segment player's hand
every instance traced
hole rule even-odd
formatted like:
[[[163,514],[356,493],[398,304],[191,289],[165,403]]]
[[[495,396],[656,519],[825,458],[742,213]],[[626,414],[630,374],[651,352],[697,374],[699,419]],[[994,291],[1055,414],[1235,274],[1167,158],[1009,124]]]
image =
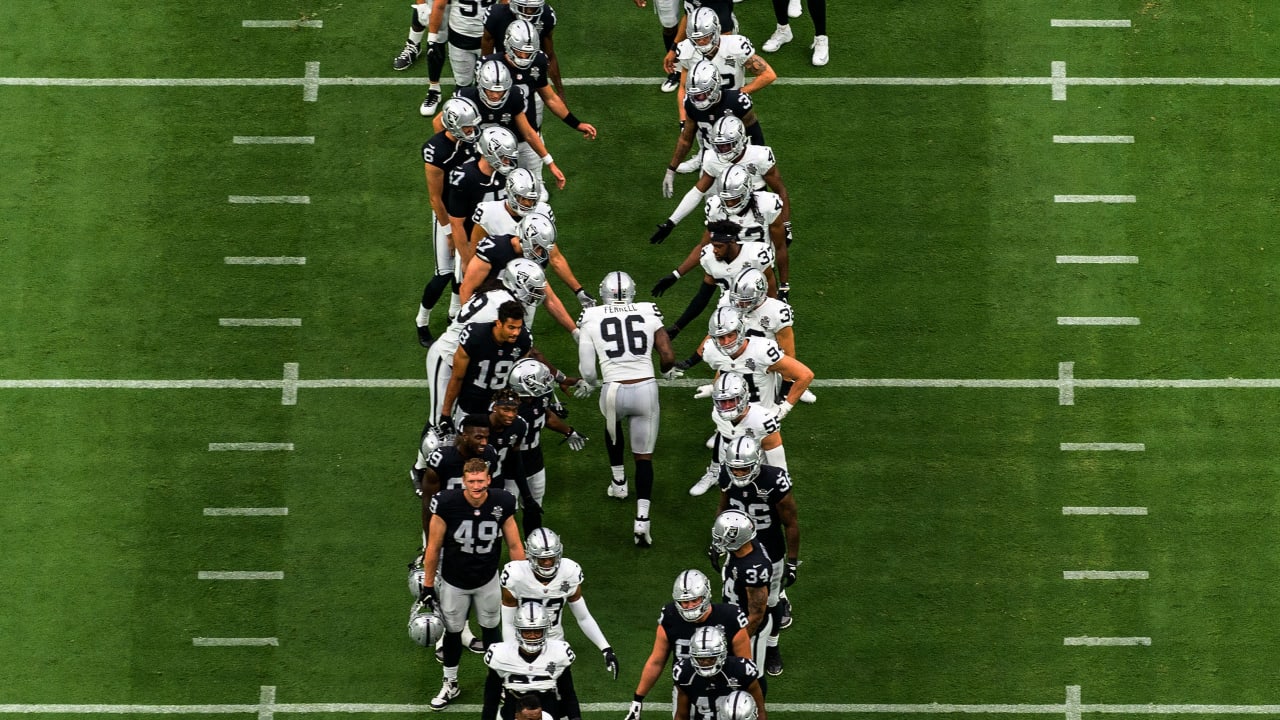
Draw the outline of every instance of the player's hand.
[[[611,673],[613,679],[616,680],[619,673],[619,665],[616,655],[611,647],[605,647],[602,652],[607,672]]]
[[[430,611],[436,607],[438,600],[434,586],[423,585],[420,590],[418,601],[420,603]]]
[[[722,555],[720,550],[714,544],[710,544],[707,548],[706,553],[715,572],[719,573],[721,570],[721,563]]]
[[[593,386],[585,380],[579,379],[573,386],[572,392],[575,398],[583,399],[584,398],[590,397],[594,390]]]
[[[567,442],[571,450],[576,451],[580,451],[585,448],[585,443],[589,438],[576,431],[573,427],[570,427],[569,432],[566,434],[564,442]]]
[[[446,42],[428,42],[426,54],[428,60],[435,62],[443,62],[446,54]]]
[[[581,122],[576,129],[583,134],[585,138],[593,140],[596,139],[598,133],[595,127],[589,123]]]
[[[555,179],[557,189],[564,189],[566,183],[566,179],[563,173],[554,162],[547,167]]]
[[[583,310],[593,307],[597,305],[597,302],[584,288],[580,288],[574,293]]]
[[[799,560],[787,560],[785,563],[785,572],[783,580],[783,587],[789,587],[795,583],[797,579]]]
[[[675,63],[675,59],[676,55],[674,50],[669,50],[663,58],[663,72],[668,75],[674,72],[676,68]]]
[[[660,297],[678,281],[680,277],[678,271],[673,271],[672,273],[665,276],[656,283],[651,292],[654,297]]]
[[[790,288],[789,283],[782,283],[778,285],[777,292],[777,298],[785,303],[789,304],[789,296]]]
[[[694,397],[696,399],[710,398],[712,394],[713,388],[713,384],[708,384],[697,387]]]
[[[669,381],[673,381],[682,377],[683,377],[684,373],[683,369],[674,366],[670,369],[663,372],[663,379]]]
[[[650,238],[650,244],[660,244],[665,241],[675,228],[675,224],[669,218],[658,225],[655,231]],[[671,197],[671,193],[668,190],[667,180],[664,180],[664,192],[666,197]],[[667,171],[668,178],[672,176],[671,171]]]
[[[455,434],[455,430],[452,418],[450,416],[444,415],[440,417],[435,429],[441,437],[447,437]]]
[[[785,400],[777,406],[778,420],[784,419],[795,406],[790,402]]]
[[[663,198],[671,198],[674,193],[674,189],[675,171],[668,169],[665,172],[662,184]]]
[[[639,700],[633,700],[631,703],[624,720],[640,720],[643,703]],[[637,0],[638,3],[644,0]]]
[[[668,336],[669,340],[674,341],[677,336],[678,336],[683,329],[679,326],[674,324],[665,328],[664,329]],[[680,369],[688,369],[688,367],[686,366]],[[679,367],[680,363],[677,363],[677,367]]]
[[[790,220],[784,222],[785,242],[785,246],[788,247],[791,245],[793,240],[792,225]]]
[[[548,411],[556,415],[563,420],[568,418],[569,410],[557,397],[553,397],[552,401],[547,406]]]
[[[645,8],[646,6],[646,0],[633,0],[636,6],[640,8]]]
[[[420,498],[423,494],[423,482],[425,471],[415,467],[410,469],[411,481],[415,494]]]

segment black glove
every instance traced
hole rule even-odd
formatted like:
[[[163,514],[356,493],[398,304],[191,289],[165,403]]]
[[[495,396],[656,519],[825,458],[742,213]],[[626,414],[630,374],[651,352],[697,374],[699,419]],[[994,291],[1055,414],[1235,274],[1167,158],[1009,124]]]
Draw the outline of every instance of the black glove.
[[[790,288],[789,283],[783,283],[778,285],[777,294],[778,299],[789,304],[789,296]]]
[[[425,471],[423,469],[411,468],[410,473],[411,477],[411,481],[415,494],[420,497],[423,495],[423,483]]]
[[[602,651],[607,672],[611,673],[613,679],[617,679],[619,672],[619,665],[616,655],[611,647],[605,647]]]
[[[656,230],[649,240],[651,244],[661,244],[671,233],[675,229],[675,224],[669,218],[658,225]]]
[[[569,412],[568,408],[557,398],[548,403],[548,411],[555,414],[562,420],[567,419]]]
[[[791,221],[784,222],[785,240],[785,246],[788,247],[792,244],[793,238],[792,229],[792,225]]]
[[[666,327],[665,330],[670,340],[674,340],[681,332],[681,327],[675,324]],[[675,366],[681,370],[688,369],[687,367],[680,367],[679,363]]]
[[[789,587],[795,583],[797,579],[798,567],[801,561],[795,560],[787,560],[785,563],[785,572],[783,580],[783,588]]]
[[[437,433],[443,438],[455,434],[455,429],[451,416],[446,415],[442,415],[439,420],[436,426]]]
[[[445,49],[446,42],[437,42],[435,43],[428,43],[428,46],[426,54],[428,59],[437,62],[443,62],[445,57],[446,47]]]
[[[651,292],[654,297],[661,297],[665,291],[671,288],[679,280],[680,276],[676,270],[665,276],[656,283]]]
[[[721,569],[721,562],[722,554],[715,544],[712,544],[707,547],[707,556],[709,559],[714,570],[719,573]]]
[[[420,590],[418,601],[425,607],[429,609],[434,609],[437,604],[437,595],[434,587],[423,585]]]

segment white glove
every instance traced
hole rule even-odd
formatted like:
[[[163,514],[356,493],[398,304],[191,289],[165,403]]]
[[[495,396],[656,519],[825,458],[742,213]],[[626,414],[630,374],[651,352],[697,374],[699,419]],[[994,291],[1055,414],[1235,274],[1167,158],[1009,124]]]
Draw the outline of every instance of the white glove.
[[[784,419],[794,407],[792,403],[784,400],[777,408],[778,418],[780,420]]]
[[[565,438],[565,442],[567,442],[571,450],[576,451],[580,451],[583,449],[588,438],[581,434],[571,427],[569,432]]]
[[[665,173],[662,185],[662,189],[664,198],[671,198],[674,193],[674,186],[675,172],[668,169]]]
[[[576,344],[579,340],[580,334],[580,329],[576,328],[571,331],[571,336]]]
[[[595,388],[585,380],[579,379],[574,385],[572,391],[573,396],[580,399],[590,397]]]
[[[693,398],[698,399],[707,398],[711,397],[713,388],[712,384],[707,384],[698,387]]]
[[[678,367],[673,367],[669,370],[663,372],[663,378],[668,381],[672,381],[684,376],[684,371]]]
[[[627,713],[624,720],[640,720],[642,707],[642,701],[633,700]]]

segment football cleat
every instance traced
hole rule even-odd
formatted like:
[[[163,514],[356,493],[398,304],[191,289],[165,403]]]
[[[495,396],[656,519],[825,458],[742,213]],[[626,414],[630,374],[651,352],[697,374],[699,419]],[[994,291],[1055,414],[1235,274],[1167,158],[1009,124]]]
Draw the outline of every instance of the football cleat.
[[[425,98],[420,106],[420,114],[425,117],[432,117],[435,113],[442,99],[441,91],[436,88],[429,89]]]
[[[813,66],[825,66],[829,61],[829,57],[828,36],[824,35],[816,36],[811,48],[813,49],[812,62]]]
[[[456,699],[460,694],[460,690],[456,682],[445,680],[441,689],[437,694],[430,702],[430,706],[433,711],[440,711],[446,708],[452,700]]]
[[[784,604],[779,624],[779,629],[788,629],[792,624],[792,606],[788,598],[782,598],[781,601]]]
[[[668,93],[676,91],[679,85],[680,77],[680,72],[673,72],[668,75],[660,87],[661,92]]]
[[[793,40],[793,34],[789,25],[780,25],[774,32],[764,43],[761,48],[763,52],[775,52],[780,49],[783,45]]]
[[[393,60],[393,70],[402,71],[407,69],[413,65],[420,52],[420,45],[412,40],[407,40],[404,48],[400,54]]]
[[[650,547],[652,543],[649,520],[637,518],[634,522],[633,527],[634,541],[637,546],[644,548]]]
[[[468,643],[467,648],[472,652],[478,654],[482,654],[485,652],[485,648],[482,638],[475,637]]]
[[[800,397],[800,401],[805,403],[812,404],[816,402],[816,397],[810,390],[805,390]]]
[[[626,481],[624,479],[621,483],[611,480],[606,494],[610,497],[620,499],[626,499],[628,496],[628,486]]]
[[[704,474],[689,490],[689,494],[693,496],[701,496],[716,485],[719,472],[719,465],[715,463],[711,463]]]
[[[418,326],[417,329],[418,341],[423,348],[429,348],[434,341],[435,338],[429,326]]]
[[[779,646],[770,646],[766,648],[765,661],[765,670],[768,675],[773,676],[780,676],[783,672],[783,662],[781,656]]]

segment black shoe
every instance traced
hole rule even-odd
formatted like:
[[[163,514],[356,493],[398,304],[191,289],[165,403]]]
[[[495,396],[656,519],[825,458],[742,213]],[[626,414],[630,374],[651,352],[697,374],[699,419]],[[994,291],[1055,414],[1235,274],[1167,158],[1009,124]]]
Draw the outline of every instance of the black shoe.
[[[397,57],[393,59],[393,69],[397,71],[402,71],[407,69],[415,63],[420,51],[420,45],[408,39],[403,50]]]
[[[779,625],[779,629],[788,629],[792,624],[792,607],[789,599],[783,599],[784,606],[782,612]]]
[[[765,663],[765,667],[766,673],[770,676],[780,676],[783,672],[783,664],[779,647],[777,646],[770,646],[766,648]]]
[[[424,348],[429,348],[435,339],[429,327],[430,326],[418,326],[417,329],[418,338],[420,345]]]
[[[485,652],[485,648],[483,640],[477,637],[472,639],[468,645],[468,649],[472,652],[478,654],[482,654]]]

